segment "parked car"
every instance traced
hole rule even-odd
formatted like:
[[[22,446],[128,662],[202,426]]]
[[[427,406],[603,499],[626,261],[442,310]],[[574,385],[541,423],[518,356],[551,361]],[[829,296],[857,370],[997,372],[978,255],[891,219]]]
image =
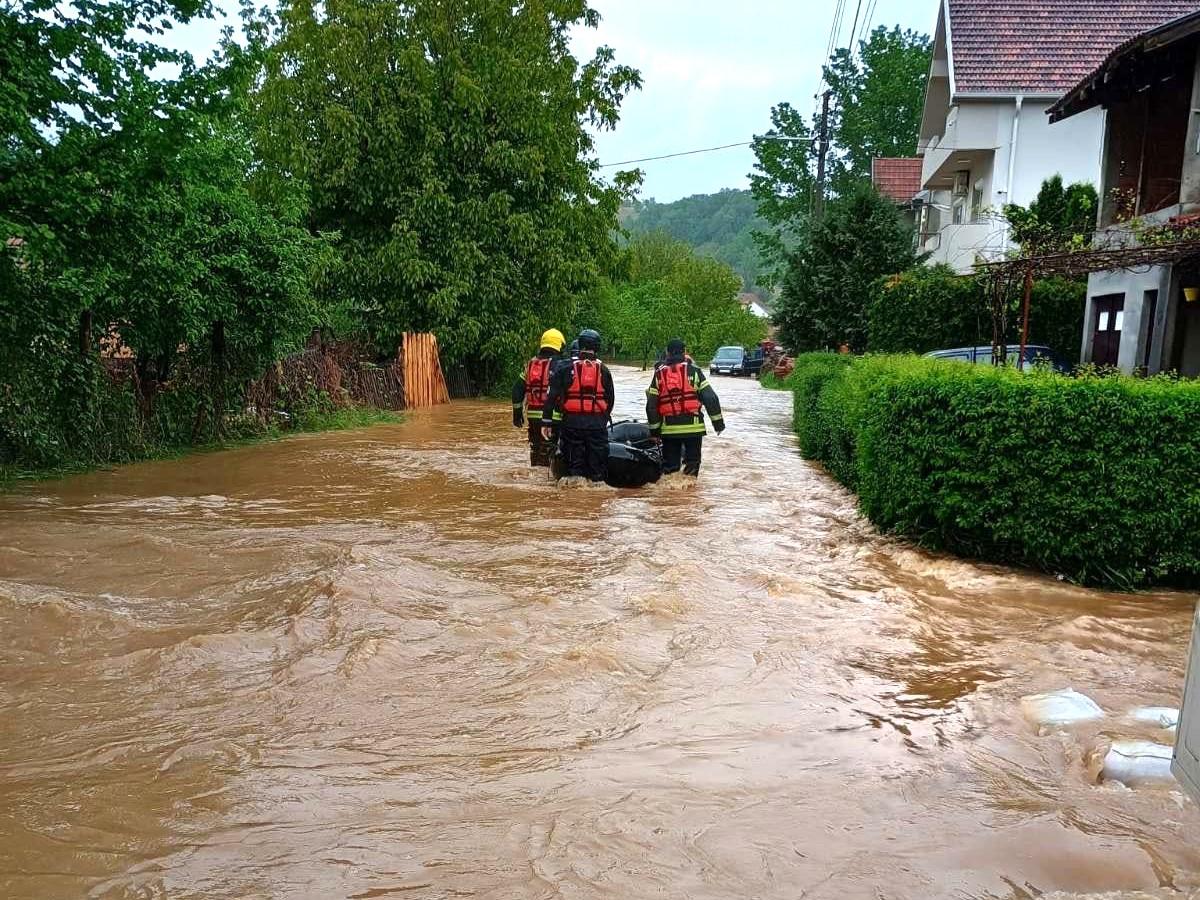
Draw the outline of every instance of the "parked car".
[[[709,374],[714,375],[724,374],[736,376],[746,374],[746,350],[740,346],[727,346],[719,348],[709,364]]]
[[[955,348],[935,351],[924,354],[928,358],[961,361],[981,365],[991,365],[993,360],[992,345],[983,346]],[[1059,354],[1047,346],[1041,345],[1027,345],[1025,349],[1025,359],[1026,367],[1037,365],[1048,365],[1056,371],[1065,374],[1070,374],[1074,367]],[[1010,345],[1008,349],[1007,361],[1009,365],[1016,366],[1020,355],[1020,346]]]

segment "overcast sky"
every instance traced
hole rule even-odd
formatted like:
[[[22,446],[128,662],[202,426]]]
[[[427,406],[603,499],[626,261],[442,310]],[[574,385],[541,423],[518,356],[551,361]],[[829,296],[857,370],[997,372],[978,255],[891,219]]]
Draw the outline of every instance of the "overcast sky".
[[[585,58],[599,43],[614,47],[619,61],[641,69],[645,86],[626,101],[618,129],[597,138],[600,162],[615,162],[745,141],[768,129],[770,106],[785,99],[802,109],[812,109],[838,0],[592,0],[604,19],[598,31],[582,31],[577,38],[578,55]],[[745,187],[754,160],[748,146],[723,151],[640,165],[646,174],[642,197],[668,201],[693,194]],[[898,25],[931,34],[939,0],[861,0],[860,31],[872,6],[871,25]],[[173,42],[204,58],[218,38],[220,23],[204,22],[179,31]],[[845,0],[840,45],[847,44],[858,0]]]

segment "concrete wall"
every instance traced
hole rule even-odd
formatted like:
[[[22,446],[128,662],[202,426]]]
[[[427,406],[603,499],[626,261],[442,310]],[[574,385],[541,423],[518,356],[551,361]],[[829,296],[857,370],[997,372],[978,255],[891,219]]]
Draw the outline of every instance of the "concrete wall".
[[[1187,141],[1184,154],[1181,189],[1181,202],[1186,212],[1193,212],[1200,208],[1200,115],[1193,114],[1190,119]],[[1193,76],[1192,104],[1193,112],[1197,107],[1197,102],[1200,97],[1200,54],[1198,54]]]
[[[1129,272],[1121,270],[1091,274],[1088,283],[1088,299],[1083,325],[1081,358],[1085,362],[1091,362],[1095,323],[1094,298],[1119,294],[1124,295],[1124,319],[1119,350],[1118,367],[1129,373],[1142,365],[1147,358],[1147,341],[1151,342],[1148,371],[1153,375],[1169,365],[1171,345],[1169,325],[1174,311],[1171,299],[1175,294],[1172,266],[1155,266],[1146,271]],[[1153,322],[1148,321],[1147,291],[1159,292]]]
[[[1065,184],[1083,181],[1093,184],[1099,189],[1104,136],[1104,111],[1096,108],[1051,126],[1046,113],[1052,103],[1025,101],[1022,109],[1014,181],[1006,201],[1026,206],[1035,199],[1045,179],[1060,173]],[[1006,173],[1002,177],[1007,179],[1007,157],[1001,166],[998,159],[997,170]],[[1008,116],[1010,132],[1012,117],[1011,111]]]

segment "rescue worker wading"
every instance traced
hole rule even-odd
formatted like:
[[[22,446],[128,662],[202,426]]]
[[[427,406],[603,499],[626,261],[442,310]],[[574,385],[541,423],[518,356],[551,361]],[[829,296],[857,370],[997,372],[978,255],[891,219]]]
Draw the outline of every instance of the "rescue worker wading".
[[[725,425],[718,397],[701,371],[686,354],[683,340],[674,339],[668,344],[666,358],[662,366],[656,370],[647,392],[647,417],[652,433],[662,441],[663,472],[669,474],[680,471],[681,465],[685,475],[697,476],[701,465],[702,443],[706,430],[703,414],[706,410],[716,432],[721,434]]]
[[[543,437],[549,439],[554,410],[560,410],[562,415],[559,443],[564,459],[567,476],[582,476],[593,482],[605,482],[607,475],[608,451],[608,424],[615,399],[614,386],[610,370],[596,358],[600,345],[600,334],[587,328],[579,336],[580,357],[569,365],[560,365],[552,373],[548,396],[543,411]]]
[[[543,413],[553,369],[566,339],[558,329],[549,329],[542,334],[538,354],[526,364],[524,376],[516,381],[512,390],[513,421],[514,427],[522,427],[528,418],[528,438],[530,446],[530,466],[550,466],[557,442],[552,435],[549,440],[542,436]]]

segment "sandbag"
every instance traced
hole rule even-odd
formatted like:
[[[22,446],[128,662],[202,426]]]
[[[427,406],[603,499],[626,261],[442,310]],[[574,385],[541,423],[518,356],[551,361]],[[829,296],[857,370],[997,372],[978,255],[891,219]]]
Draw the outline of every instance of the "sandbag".
[[[1117,781],[1127,786],[1152,783],[1168,783],[1174,780],[1171,770],[1173,747],[1148,741],[1118,741],[1113,743],[1104,759],[1100,777],[1107,781]]]
[[[1151,725],[1173,732],[1177,729],[1180,713],[1177,708],[1163,707],[1142,707],[1130,711],[1129,718],[1135,721]]]
[[[1091,698],[1070,688],[1059,691],[1027,696],[1021,699],[1022,711],[1029,722],[1040,728],[1068,726],[1104,718],[1104,712]]]

